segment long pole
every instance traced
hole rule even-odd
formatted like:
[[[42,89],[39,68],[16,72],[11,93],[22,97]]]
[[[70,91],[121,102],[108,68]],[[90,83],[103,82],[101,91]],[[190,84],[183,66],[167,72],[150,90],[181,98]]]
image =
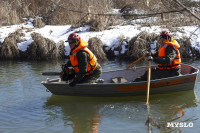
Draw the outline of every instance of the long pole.
[[[148,70],[147,84],[147,99],[146,103],[149,104],[149,99],[150,85],[151,71],[151,60],[149,58],[148,63],[149,63]]]
[[[146,101],[148,113],[148,118],[147,122],[148,126],[148,133],[151,133],[152,132],[152,128],[151,121],[149,120],[151,120],[150,116],[150,112],[149,99],[150,85],[151,71],[151,59],[149,59],[148,62],[149,63],[148,70],[147,85],[147,101]]]

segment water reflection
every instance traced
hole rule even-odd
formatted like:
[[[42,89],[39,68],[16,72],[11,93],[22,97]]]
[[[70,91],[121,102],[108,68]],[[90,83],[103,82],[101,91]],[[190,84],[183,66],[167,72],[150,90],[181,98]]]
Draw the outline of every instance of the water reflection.
[[[79,133],[86,132],[84,133],[91,132],[97,132],[99,128],[99,123],[101,116],[99,113],[99,109],[103,106],[101,103],[93,101],[93,99],[87,98],[75,97],[57,96],[54,95],[49,98],[48,99],[46,103],[46,107],[49,108],[55,109],[55,106],[60,107],[61,107],[64,116],[63,117],[63,118],[65,125],[68,126],[70,122],[73,122],[69,125],[73,128],[73,132],[75,133]]]
[[[151,98],[151,113],[153,117],[159,124],[161,132],[180,132],[189,130],[189,128],[177,127],[171,128],[167,128],[167,122],[184,122],[188,123],[191,122],[196,123],[196,118],[195,120],[196,114],[191,112],[191,108],[199,106],[198,105],[198,100],[196,94],[194,90],[189,90],[191,91],[185,91],[168,94],[159,95],[153,96]],[[190,131],[191,133],[191,128]],[[163,126],[164,124],[164,128]]]
[[[92,133],[100,131],[105,132],[121,132],[124,130],[134,132],[146,132],[147,128],[145,124],[147,117],[147,112],[145,102],[146,98],[145,96],[129,97],[114,97],[110,98],[106,97],[97,98],[93,97],[81,97],[61,96],[57,96],[53,95],[48,98],[45,104],[45,108],[53,109],[58,108],[62,109],[64,123],[68,126],[70,125],[73,129],[74,133]],[[156,95],[152,95],[150,98],[150,104],[151,108],[150,112],[154,120],[161,125],[165,125],[166,126],[167,122],[178,121],[195,121],[194,116],[196,116],[186,109],[197,106],[196,96],[193,90],[189,91],[186,91],[168,94]],[[182,129],[173,129],[161,128],[155,130],[160,131],[178,131]],[[138,123],[139,125],[142,128],[138,128]],[[120,127],[116,125],[122,125]]]
[[[49,132],[56,133],[54,132],[85,133],[93,132],[112,133],[122,133],[147,132],[147,127],[145,123],[147,119],[146,96],[105,98],[105,97],[100,98],[90,97],[79,97],[57,96],[47,92],[40,82],[46,79],[48,77],[40,75],[42,72],[49,71],[61,71],[60,65],[64,62],[58,62],[54,61],[48,62],[26,62],[0,61],[0,128],[0,132],[5,132],[9,133],[16,132],[24,133],[29,132]],[[197,99],[195,94],[200,95],[200,76],[198,76],[195,88],[196,94],[194,90],[160,95],[150,95],[150,112],[153,119],[160,125],[166,125],[167,122],[177,122],[181,121],[194,123],[194,128],[184,128],[184,132],[195,132],[199,130],[200,114],[195,112],[200,112],[200,103]],[[127,64],[123,62],[117,62],[116,61],[103,63],[104,71],[126,68]],[[183,128],[177,128],[168,129],[162,128],[158,129],[154,127],[152,132],[174,132],[179,131]],[[192,62],[192,61],[187,63],[200,68],[200,61]],[[141,64],[137,64],[138,67]]]

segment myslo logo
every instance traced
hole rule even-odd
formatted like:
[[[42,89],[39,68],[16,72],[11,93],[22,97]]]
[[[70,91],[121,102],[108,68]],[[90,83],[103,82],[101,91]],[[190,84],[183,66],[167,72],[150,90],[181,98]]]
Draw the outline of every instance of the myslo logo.
[[[185,123],[187,122],[167,122],[167,127],[193,127],[193,122]]]

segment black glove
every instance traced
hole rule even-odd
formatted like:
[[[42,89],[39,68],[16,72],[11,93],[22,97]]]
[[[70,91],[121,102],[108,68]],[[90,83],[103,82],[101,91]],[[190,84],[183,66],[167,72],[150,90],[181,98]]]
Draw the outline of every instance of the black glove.
[[[72,82],[68,84],[72,87],[76,86],[76,82],[72,81]]]

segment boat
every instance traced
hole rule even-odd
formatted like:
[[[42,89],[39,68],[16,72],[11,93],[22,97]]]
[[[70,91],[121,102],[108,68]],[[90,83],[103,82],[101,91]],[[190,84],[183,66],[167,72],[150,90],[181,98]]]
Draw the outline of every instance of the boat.
[[[40,82],[50,91],[50,92],[56,95],[80,96],[93,96],[97,97],[110,96],[127,96],[142,95],[146,95],[147,91],[147,81],[133,82],[136,78],[142,75],[146,72],[148,68],[147,66],[142,66],[144,67],[139,67],[135,68],[119,70],[103,72],[102,73],[99,79],[103,79],[104,81],[105,82],[93,83],[85,83],[77,84],[73,87],[69,86],[69,83],[65,81],[61,81],[60,78],[56,79],[49,79],[49,78],[45,81]],[[150,94],[170,93],[171,92],[190,90],[194,89],[195,85],[196,78],[199,71],[198,69],[190,65],[185,64],[181,64],[181,74],[178,76],[164,78],[160,79],[152,80],[150,82]],[[153,65],[152,68],[158,67]]]

